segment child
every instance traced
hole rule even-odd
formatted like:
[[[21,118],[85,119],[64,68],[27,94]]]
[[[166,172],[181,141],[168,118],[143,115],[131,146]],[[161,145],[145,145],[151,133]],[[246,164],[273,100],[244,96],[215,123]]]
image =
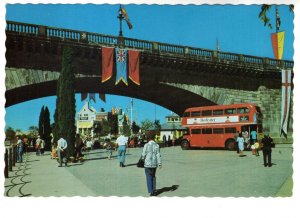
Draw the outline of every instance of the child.
[[[259,142],[255,142],[254,144],[255,150],[255,155],[258,156],[259,156],[259,146],[260,148]]]
[[[112,155],[113,147],[111,142],[109,141],[105,143],[106,145],[106,149],[108,153],[108,159],[111,160],[112,158],[111,159]]]
[[[57,157],[57,151],[56,146],[54,143],[52,146],[51,157],[51,159],[56,159]]]

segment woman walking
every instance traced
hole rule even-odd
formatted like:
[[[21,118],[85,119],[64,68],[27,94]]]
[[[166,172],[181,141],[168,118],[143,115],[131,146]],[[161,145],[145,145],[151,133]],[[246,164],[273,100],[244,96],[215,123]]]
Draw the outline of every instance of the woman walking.
[[[155,138],[155,134],[151,133],[150,132],[147,136],[148,142],[144,146],[142,154],[142,158],[146,159],[144,164],[148,193],[150,193],[150,196],[155,196],[156,194],[156,178],[155,173],[156,175],[156,168],[159,166],[161,169],[161,157],[160,153],[159,146],[154,140]]]
[[[243,157],[244,145],[244,138],[242,134],[243,133],[240,133],[238,139],[237,137],[237,141],[239,149],[240,153],[239,151],[239,156],[242,157]]]

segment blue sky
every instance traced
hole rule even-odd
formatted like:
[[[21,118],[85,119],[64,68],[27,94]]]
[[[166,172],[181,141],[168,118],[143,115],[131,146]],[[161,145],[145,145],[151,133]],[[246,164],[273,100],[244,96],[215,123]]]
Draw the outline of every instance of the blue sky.
[[[222,51],[274,58],[269,35],[275,31],[264,26],[258,18],[260,6],[256,5],[247,6],[243,5],[236,6],[228,5],[223,6],[195,5],[182,6],[160,5],[125,5],[134,29],[129,30],[124,22],[123,35],[127,37],[153,41],[211,49],[216,49],[216,40],[218,40]],[[6,9],[6,19],[8,20],[85,31],[113,35],[118,35],[120,26],[116,17],[120,5],[98,5],[92,4],[80,5],[20,4],[7,4]],[[55,108],[55,96],[33,100],[6,108],[6,125],[18,129],[27,130],[29,126],[37,125],[41,106],[48,106],[52,119]],[[155,117],[163,123],[165,115],[170,115],[170,111],[159,106],[136,99],[134,99],[134,116],[137,123],[147,118],[154,121]],[[293,47],[293,15],[286,6],[278,6],[281,19],[281,29],[286,31],[283,59],[292,60],[294,52]],[[113,105],[125,109],[130,107],[130,99],[126,97],[107,95],[107,103],[102,102],[97,95],[97,101],[91,105],[98,110],[102,107],[109,111]],[[79,111],[83,104],[78,93],[76,97],[76,110]],[[274,25],[275,10],[270,11],[270,16]]]

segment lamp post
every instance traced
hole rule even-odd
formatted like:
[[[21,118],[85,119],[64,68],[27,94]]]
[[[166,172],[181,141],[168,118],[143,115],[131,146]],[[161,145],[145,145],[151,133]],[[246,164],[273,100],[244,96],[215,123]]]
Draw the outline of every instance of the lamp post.
[[[119,37],[123,37],[122,30],[122,21],[124,18],[124,14],[123,16],[122,11],[121,4],[119,9],[117,18],[118,18],[120,22],[120,26]]]

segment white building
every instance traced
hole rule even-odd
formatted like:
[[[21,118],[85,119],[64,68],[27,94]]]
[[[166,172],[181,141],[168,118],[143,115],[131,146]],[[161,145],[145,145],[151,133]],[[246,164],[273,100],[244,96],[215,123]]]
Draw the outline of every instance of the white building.
[[[99,122],[103,120],[108,120],[109,118],[109,113],[113,115],[117,116],[117,122],[119,132],[121,131],[123,127],[124,117],[129,117],[119,108],[112,108],[112,112],[97,112],[95,108],[94,108],[90,105],[89,101],[86,101],[84,105],[78,113],[77,111],[76,118],[76,132],[80,134],[82,136],[89,136],[94,137],[93,127]]]
[[[183,135],[186,131],[186,128],[181,126],[181,117],[177,116],[179,115],[171,114],[173,115],[166,116],[166,123],[163,123],[161,126],[160,137],[159,137],[161,141],[163,140],[163,136],[165,135],[167,140],[170,139],[172,140],[173,138],[177,139]]]

